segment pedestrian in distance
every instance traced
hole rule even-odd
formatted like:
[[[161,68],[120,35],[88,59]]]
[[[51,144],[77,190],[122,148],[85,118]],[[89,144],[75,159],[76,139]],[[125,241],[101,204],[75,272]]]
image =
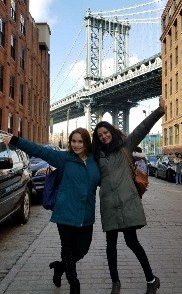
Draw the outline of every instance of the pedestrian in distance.
[[[160,279],[154,275],[146,254],[137,237],[137,230],[147,225],[146,219],[142,203],[133,180],[133,176],[127,157],[127,152],[132,158],[132,153],[158,120],[162,117],[165,112],[165,106],[163,98],[160,96],[159,103],[159,107],[155,110],[147,117],[127,136],[115,128],[110,123],[103,121],[98,123],[93,133],[93,150],[94,156],[99,165],[101,174],[100,197],[100,208],[102,227],[104,232],[106,232],[106,251],[112,286],[111,294],[116,294],[120,293],[121,284],[117,267],[117,241],[119,232],[123,233],[126,244],[134,253],[142,266],[147,282],[147,289],[146,294],[155,294],[160,285]]]
[[[175,176],[176,181],[176,185],[179,184],[181,184],[182,178],[182,157],[181,153],[177,153],[179,152],[175,153],[175,155],[174,162],[176,175]]]
[[[86,255],[89,249],[92,240],[93,226],[95,219],[95,207],[96,189],[100,182],[100,174],[98,166],[93,157],[92,151],[91,140],[90,136],[87,130],[83,128],[78,128],[69,135],[69,146],[68,151],[58,151],[47,148],[25,139],[14,136],[9,136],[4,138],[4,144],[11,144],[24,151],[31,156],[39,157],[46,161],[52,166],[59,169],[64,168],[61,182],[59,184],[56,202],[52,213],[51,220],[52,222],[57,224],[58,231],[60,236],[61,246],[61,261],[55,261],[49,264],[50,268],[54,269],[53,282],[57,287],[61,287],[61,277],[65,271],[67,280],[70,285],[70,294],[80,294],[80,283],[77,276],[76,263]]]
[[[148,174],[147,171],[147,162],[145,153],[142,152],[142,148],[138,146],[137,146],[134,151],[132,155],[133,155],[134,163],[135,166],[139,168],[141,172],[142,172],[146,175]]]

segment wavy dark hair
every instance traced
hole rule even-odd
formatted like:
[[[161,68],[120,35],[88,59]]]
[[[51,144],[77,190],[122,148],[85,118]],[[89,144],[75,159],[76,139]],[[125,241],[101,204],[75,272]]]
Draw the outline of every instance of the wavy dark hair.
[[[82,138],[84,147],[85,147],[85,151],[87,155],[92,152],[92,148],[91,139],[89,132],[84,128],[79,127],[79,128],[76,129],[72,131],[70,135],[69,134],[68,145],[68,149],[70,152],[74,152],[73,151],[71,147],[71,144],[72,138],[74,134],[80,134]]]
[[[92,145],[93,155],[94,153],[94,157],[98,162],[100,155],[100,151],[102,151],[104,152],[106,156],[110,154],[112,152],[118,151],[120,149],[124,142],[126,137],[126,135],[118,129],[117,129],[109,123],[105,121],[102,121],[97,124],[93,133]],[[97,133],[98,129],[100,128],[103,127],[107,129],[112,135],[112,141],[108,144],[103,144],[100,140]]]

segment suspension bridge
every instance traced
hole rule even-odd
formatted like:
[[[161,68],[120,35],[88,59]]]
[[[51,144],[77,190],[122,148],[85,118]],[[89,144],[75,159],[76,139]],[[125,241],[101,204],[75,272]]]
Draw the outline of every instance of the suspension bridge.
[[[132,107],[136,107],[140,101],[156,97],[162,93],[161,70],[162,70],[160,41],[161,29],[161,14],[167,1],[161,0],[156,0],[145,3],[110,11],[92,13],[90,9],[86,13],[83,23],[58,73],[51,83],[51,105],[50,110],[51,120],[51,124],[55,124],[82,116],[85,116],[86,124],[87,129],[92,130],[97,122],[101,120],[105,112],[111,113],[113,125],[129,133],[129,112]],[[67,62],[71,60],[70,56],[76,45],[81,44],[79,40],[83,29],[86,30],[86,40],[80,50],[74,62],[67,66]],[[71,84],[70,81],[76,71],[76,77]],[[84,59],[80,56],[86,52]],[[86,63],[82,61],[86,59]]]

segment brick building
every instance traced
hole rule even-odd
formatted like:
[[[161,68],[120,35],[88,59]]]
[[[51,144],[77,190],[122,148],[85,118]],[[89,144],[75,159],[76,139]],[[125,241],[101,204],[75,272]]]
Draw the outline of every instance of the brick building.
[[[182,152],[182,65],[181,61],[182,51],[182,0],[169,0],[163,12],[161,20],[162,20],[162,34],[161,38],[162,44],[162,92],[165,99],[166,108],[166,112],[163,118],[162,129],[163,127],[163,152],[169,153]]]
[[[49,27],[47,23],[35,23],[29,12],[29,0],[1,0],[0,3],[0,129],[17,135],[25,137],[40,143],[47,143],[49,140],[49,119],[50,97],[50,58],[49,53],[50,31]]]

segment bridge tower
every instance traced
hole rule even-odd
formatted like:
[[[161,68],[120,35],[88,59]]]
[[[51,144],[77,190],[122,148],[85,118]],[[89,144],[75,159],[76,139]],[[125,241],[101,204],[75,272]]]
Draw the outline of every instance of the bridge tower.
[[[89,9],[85,18],[86,27],[87,47],[86,69],[85,86],[85,91],[88,91],[93,82],[97,82],[103,79],[102,71],[103,65],[103,45],[105,40],[104,38],[105,34],[109,34],[113,41],[113,66],[114,70],[113,74],[120,72],[129,66],[128,42],[130,26],[128,22],[119,22],[116,17],[114,20],[108,20],[103,18],[101,14],[96,16],[92,15]],[[113,123],[116,127],[121,128],[127,133],[129,132],[129,109],[124,109],[120,110],[117,106],[111,110],[111,112]],[[98,108],[98,113],[94,113],[90,112],[90,118],[88,112],[88,106],[89,98],[88,96],[86,101],[87,107],[87,119],[92,121],[87,123],[93,129],[95,124],[103,118],[101,114],[102,110]],[[121,122],[121,117],[126,120]],[[91,110],[91,106],[89,109]]]

